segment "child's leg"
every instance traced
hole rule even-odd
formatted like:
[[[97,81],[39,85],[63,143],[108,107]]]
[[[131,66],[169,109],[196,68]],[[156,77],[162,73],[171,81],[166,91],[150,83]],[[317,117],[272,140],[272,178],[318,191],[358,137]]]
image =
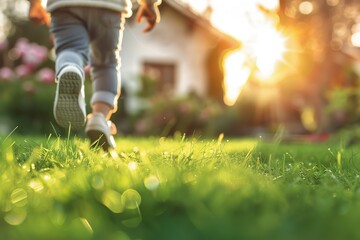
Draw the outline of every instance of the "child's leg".
[[[106,150],[110,147],[115,147],[115,143],[113,139],[109,124],[107,121],[117,109],[117,103],[120,92],[120,58],[119,53],[121,45],[122,35],[124,21],[120,13],[103,9],[97,9],[91,19],[95,19],[89,23],[89,29],[91,45],[90,59],[91,67],[91,73],[93,81],[93,95],[91,99],[92,113],[89,117],[86,129],[85,130],[91,141],[93,143],[99,140],[98,144],[102,146]]]
[[[106,103],[100,102],[94,102],[92,105],[92,112],[95,113],[100,113],[104,115],[106,120],[110,120],[112,114],[115,112],[113,107]]]
[[[91,71],[93,82],[93,95],[91,99],[91,104],[93,112],[102,112],[108,120],[111,116],[111,114],[117,110],[117,103],[120,92],[121,77],[120,74],[120,57],[119,52],[121,47],[122,35],[124,20],[118,12],[111,11],[103,9],[98,9],[98,18],[91,24],[89,24],[91,46],[90,57]]]
[[[88,36],[85,28],[80,20],[81,15],[77,16],[77,9],[63,8],[52,13],[51,31],[54,35],[56,52],[57,56],[56,61],[56,74],[58,82],[54,104],[54,115],[55,119],[60,126],[67,128],[69,125],[74,129],[82,127],[85,121],[86,113],[85,109],[84,88],[83,90],[84,76],[83,68],[88,60]]]

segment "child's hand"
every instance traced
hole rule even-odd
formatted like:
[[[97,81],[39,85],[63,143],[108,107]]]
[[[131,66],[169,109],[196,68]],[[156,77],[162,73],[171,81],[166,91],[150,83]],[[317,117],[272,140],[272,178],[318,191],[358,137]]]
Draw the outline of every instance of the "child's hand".
[[[30,20],[36,23],[40,24],[42,23],[49,27],[50,24],[50,17],[49,15],[43,7],[42,8],[41,1],[39,0],[30,0],[29,17]]]
[[[144,32],[148,32],[152,30],[155,26],[156,24],[160,22],[160,13],[158,7],[158,5],[153,3],[148,3],[144,2],[142,3],[141,3],[140,7],[137,13],[137,17],[136,18],[138,23],[140,23],[141,22],[143,18],[145,18],[147,22],[147,24],[144,30]]]

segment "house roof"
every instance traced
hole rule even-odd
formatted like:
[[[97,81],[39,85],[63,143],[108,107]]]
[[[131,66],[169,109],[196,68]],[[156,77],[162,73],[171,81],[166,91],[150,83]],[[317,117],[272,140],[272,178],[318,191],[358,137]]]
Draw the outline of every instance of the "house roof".
[[[166,4],[181,14],[195,23],[199,26],[205,29],[215,36],[220,38],[226,42],[229,46],[229,48],[235,48],[239,47],[240,44],[238,40],[237,40],[233,37],[223,32],[214,26],[208,18],[192,9],[190,5],[178,0],[163,0],[163,5],[164,3]]]
[[[190,5],[180,0],[162,0],[161,8],[166,5],[174,10],[200,27],[204,29],[214,36],[222,40],[225,44],[226,48],[233,49],[237,48],[242,45],[240,42],[230,35],[223,32],[214,26],[208,18],[194,10]],[[138,6],[137,0],[133,2],[136,9]]]

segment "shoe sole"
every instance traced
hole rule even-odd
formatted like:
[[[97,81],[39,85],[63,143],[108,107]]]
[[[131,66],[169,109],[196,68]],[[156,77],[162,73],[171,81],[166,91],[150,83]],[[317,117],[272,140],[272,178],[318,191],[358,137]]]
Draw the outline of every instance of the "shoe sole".
[[[84,125],[86,117],[81,108],[79,104],[79,96],[81,93],[82,86],[82,82],[81,78],[77,73],[73,72],[65,72],[59,80],[58,86],[55,99],[54,110],[54,114],[56,122],[62,127],[65,128],[71,127],[73,129],[79,129]]]
[[[96,148],[101,147],[104,151],[108,151],[110,147],[110,144],[109,144],[107,139],[105,135],[101,131],[95,130],[90,130],[86,132],[87,136],[90,140],[91,144],[90,147],[92,148]]]

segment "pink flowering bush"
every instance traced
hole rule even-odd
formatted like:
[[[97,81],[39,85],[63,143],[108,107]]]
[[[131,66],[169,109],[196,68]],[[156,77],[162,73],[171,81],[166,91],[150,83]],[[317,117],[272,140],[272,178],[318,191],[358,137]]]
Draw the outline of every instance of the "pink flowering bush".
[[[55,76],[53,69],[53,63],[48,57],[49,52],[48,48],[35,43],[30,42],[25,38],[20,38],[11,46],[5,41],[0,42],[0,53],[4,59],[0,64],[0,119],[10,119],[6,122],[13,124],[8,129],[13,129],[18,126],[17,133],[37,132],[48,131],[51,126],[50,122],[53,122],[52,109],[55,86],[54,82]]]
[[[54,76],[53,72],[50,68],[42,69],[44,63],[49,61],[48,56],[49,52],[47,48],[36,43],[31,43],[25,38],[18,39],[13,48],[8,49],[8,45],[5,39],[0,45],[0,51],[1,55],[8,57],[4,65],[0,69],[0,81],[4,81],[22,79],[38,72],[41,77],[41,82],[44,78],[46,83],[49,83],[49,78]],[[45,73],[40,73],[45,70],[47,76],[43,77]]]
[[[40,70],[39,70],[37,74],[37,79],[41,82],[45,84],[46,84],[50,85],[54,83],[55,75],[53,70],[49,68],[44,68]]]
[[[5,81],[10,81],[14,79],[15,79],[15,74],[14,70],[8,67],[4,67],[0,69],[0,80]]]

